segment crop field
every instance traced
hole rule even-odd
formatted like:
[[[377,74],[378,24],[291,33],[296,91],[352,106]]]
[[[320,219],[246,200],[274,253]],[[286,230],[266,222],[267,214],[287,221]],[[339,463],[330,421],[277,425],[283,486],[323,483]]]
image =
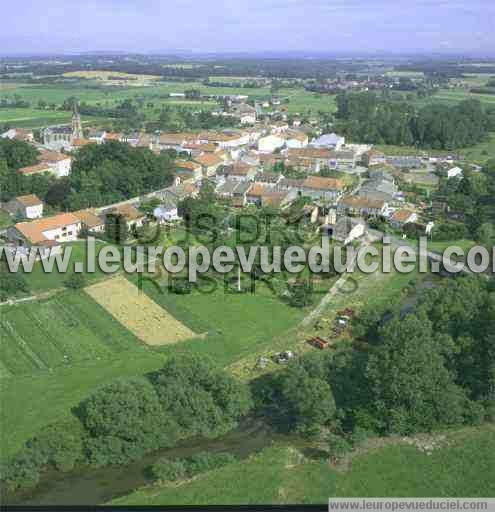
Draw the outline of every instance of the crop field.
[[[82,78],[92,80],[99,80],[112,83],[125,82],[127,86],[135,84],[137,85],[141,85],[151,81],[157,80],[161,77],[153,75],[141,75],[112,71],[75,71],[63,73],[63,76],[71,78]]]
[[[234,293],[225,291],[220,283],[205,282],[200,288],[187,295],[177,295],[167,291],[165,281],[158,284],[144,280],[143,291],[175,317],[195,332],[207,334],[204,338],[191,340],[177,345],[164,347],[163,350],[176,352],[177,350],[198,353],[213,358],[220,366],[225,366],[258,350],[270,350],[273,338],[293,328],[306,314],[305,310],[290,307],[261,285],[257,285],[255,293]],[[129,276],[134,281],[136,276]]]
[[[85,290],[95,301],[106,309],[112,316],[144,342],[149,345],[156,346],[171,344],[195,337],[195,333],[173,317],[141,291],[133,284],[122,276],[118,276],[89,286]]]
[[[68,366],[82,361],[108,358],[119,352],[140,347],[138,340],[115,320],[100,306],[84,293],[72,292],[65,292],[46,300],[26,303],[13,306],[2,306],[0,313],[0,377],[6,377],[30,374],[42,371],[50,371],[58,367]]]
[[[130,99],[153,104],[152,108],[142,105],[139,110],[149,119],[154,119],[162,106],[171,106],[193,108],[200,110],[211,110],[218,105],[213,101],[199,101],[167,97],[172,93],[183,93],[189,89],[197,89],[203,94],[219,95],[228,94],[244,94],[255,100],[268,99],[272,95],[269,87],[246,88],[242,87],[210,87],[198,82],[174,82],[156,81],[152,76],[140,81],[130,80],[107,81],[108,76],[118,76],[118,73],[94,72],[72,72],[71,76],[85,76],[86,79],[70,83],[40,84],[30,84],[19,82],[0,83],[0,98],[13,100],[14,96],[31,103],[30,108],[10,108],[0,109],[0,123],[14,123],[18,126],[31,127],[38,127],[50,124],[69,122],[71,113],[51,109],[35,109],[39,101],[43,101],[47,104],[59,107],[67,98],[76,97],[81,102],[106,108],[114,107],[123,100]],[[289,113],[298,113],[308,115],[316,115],[320,112],[332,112],[336,110],[335,96],[308,92],[301,88],[296,89],[282,89],[275,94],[282,98],[287,98],[288,102],[282,104],[282,108],[286,108]],[[92,123],[101,122],[101,119],[83,116],[83,121]]]

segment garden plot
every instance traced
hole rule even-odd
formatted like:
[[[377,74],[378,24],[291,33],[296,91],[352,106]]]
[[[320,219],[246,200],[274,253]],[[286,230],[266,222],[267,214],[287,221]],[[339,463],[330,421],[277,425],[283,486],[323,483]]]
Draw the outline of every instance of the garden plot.
[[[146,344],[154,346],[173,344],[197,336],[194,332],[176,319],[125,278],[120,276],[87,287],[85,291],[97,302],[102,306],[117,320]]]

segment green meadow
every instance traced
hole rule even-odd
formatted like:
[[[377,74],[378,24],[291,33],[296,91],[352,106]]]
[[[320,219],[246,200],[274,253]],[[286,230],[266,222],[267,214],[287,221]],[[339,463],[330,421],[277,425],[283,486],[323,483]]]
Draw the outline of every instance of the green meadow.
[[[447,432],[445,441],[429,455],[414,446],[403,443],[397,439],[371,440],[360,447],[337,467],[329,463],[323,450],[313,450],[313,457],[303,448],[278,443],[249,458],[198,476],[194,480],[180,484],[151,485],[140,489],[129,495],[112,501],[112,505],[128,506],[139,505],[209,505],[306,504],[326,505],[330,497],[482,497],[495,495],[495,459],[492,455],[495,449],[495,431],[492,424],[483,427]]]

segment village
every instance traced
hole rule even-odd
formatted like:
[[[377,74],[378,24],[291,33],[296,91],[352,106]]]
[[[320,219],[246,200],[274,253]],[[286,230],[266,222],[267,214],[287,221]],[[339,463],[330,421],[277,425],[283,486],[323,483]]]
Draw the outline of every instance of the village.
[[[451,179],[461,179],[465,162],[456,154],[425,152],[423,156],[386,155],[367,144],[346,143],[345,137],[332,133],[323,133],[317,124],[304,125],[296,115],[289,119],[276,109],[273,115],[264,115],[260,105],[253,107],[245,102],[247,97],[229,97],[228,114],[238,119],[241,128],[216,131],[147,134],[143,133],[126,134],[102,131],[95,128],[82,128],[81,117],[75,105],[71,126],[46,127],[41,131],[43,140],[35,141],[32,131],[13,128],[2,134],[3,138],[26,141],[38,150],[38,164],[18,169],[19,174],[30,176],[47,173],[58,178],[69,177],[73,158],[83,146],[117,141],[136,147],[146,148],[156,154],[171,150],[175,156],[174,183],[170,186],[123,202],[45,216],[43,201],[33,194],[15,197],[1,206],[16,222],[3,232],[7,248],[21,254],[33,247],[38,247],[41,258],[60,250],[63,243],[76,240],[81,233],[100,234],[104,232],[106,215],[121,214],[131,229],[155,222],[160,224],[180,222],[178,204],[186,197],[196,197],[206,181],[212,186],[218,198],[226,201],[233,208],[251,207],[285,209],[302,197],[307,199],[305,210],[312,223],[345,244],[364,236],[369,220],[373,224],[375,218],[385,221],[391,231],[403,236],[403,228],[408,224],[412,232],[430,234],[435,222],[435,211],[446,206],[431,203],[423,196],[408,191],[414,184],[434,190],[441,176]],[[140,210],[140,205],[153,200],[154,208],[151,216]]]

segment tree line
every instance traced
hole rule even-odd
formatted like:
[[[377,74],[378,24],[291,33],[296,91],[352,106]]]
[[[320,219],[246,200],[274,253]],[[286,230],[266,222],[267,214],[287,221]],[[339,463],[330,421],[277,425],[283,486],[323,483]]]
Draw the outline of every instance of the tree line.
[[[253,392],[259,406],[276,422],[287,426],[289,430],[309,435],[327,432],[344,440],[352,440],[354,436],[407,435],[460,425],[474,425],[495,420],[495,290],[492,283],[481,279],[465,277],[443,283],[437,288],[423,293],[415,309],[408,313],[396,308],[369,309],[352,324],[354,346],[343,347],[335,353],[331,351],[313,352],[290,363],[286,370],[258,379]]]
[[[74,409],[72,418],[68,422],[52,424],[46,427],[27,442],[21,451],[2,467],[2,480],[11,490],[36,485],[43,470],[51,468],[61,471],[69,471],[78,463],[99,467],[111,464],[125,464],[155,450],[175,446],[179,440],[194,436],[217,437],[236,427],[239,421],[251,408],[252,402],[249,389],[246,385],[238,382],[225,371],[217,368],[209,359],[201,356],[178,355],[170,358],[160,370],[144,377],[119,378],[101,387],[84,400]],[[196,471],[191,464],[187,471]]]
[[[453,106],[431,103],[419,109],[406,101],[388,98],[384,95],[379,96],[370,91],[363,93],[344,93],[337,96],[338,111],[337,116],[342,122],[342,127],[346,135],[353,140],[366,143],[416,146],[427,149],[438,149],[452,150],[476,144],[484,140],[490,130],[495,129],[495,111],[486,109],[478,100],[467,100]]]
[[[70,176],[59,179],[50,174],[25,176],[16,172],[19,168],[36,164],[38,152],[29,144],[17,140],[0,139],[0,199],[6,201],[18,195],[34,193],[49,205],[57,209],[75,210],[118,202],[169,186],[173,180],[173,159],[165,152],[157,156],[147,148],[134,148],[125,143],[110,141],[100,145],[92,144],[83,147],[75,154]]]

